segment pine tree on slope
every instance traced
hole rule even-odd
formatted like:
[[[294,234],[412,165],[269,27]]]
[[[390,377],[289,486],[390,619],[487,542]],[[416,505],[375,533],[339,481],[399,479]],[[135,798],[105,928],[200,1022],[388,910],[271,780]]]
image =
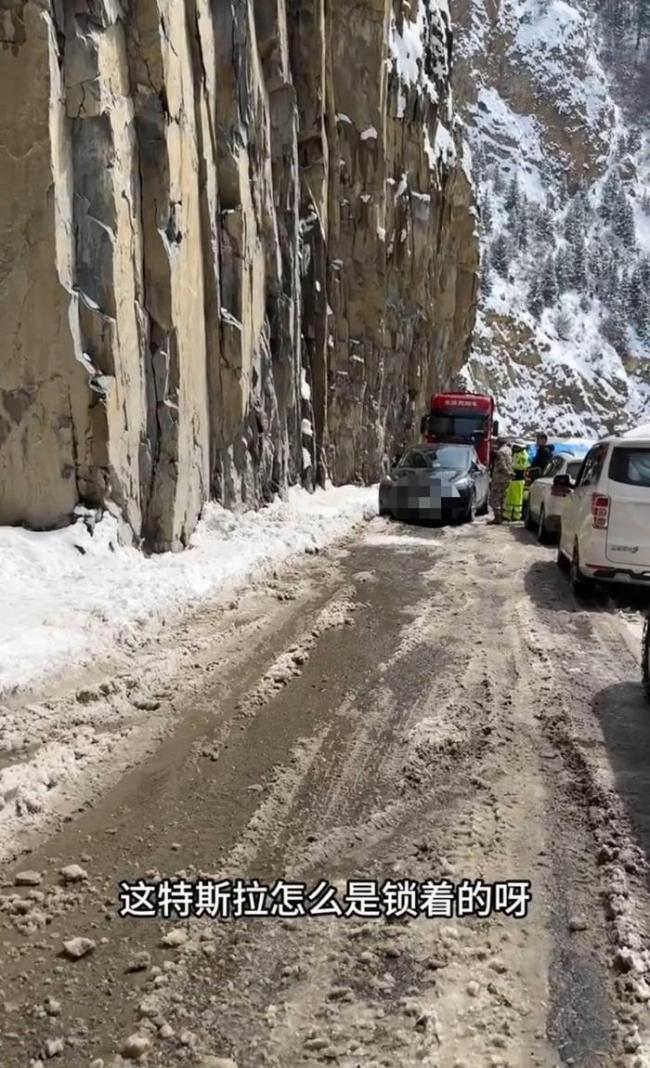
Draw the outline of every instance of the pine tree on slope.
[[[635,319],[641,307],[644,294],[641,272],[638,266],[632,272],[629,279],[628,304],[629,313]]]
[[[515,175],[511,180],[504,203],[506,211],[510,217],[516,216],[520,208],[521,200],[521,196],[517,177]]]
[[[597,238],[590,242],[587,260],[587,269],[589,278],[591,283],[591,287],[598,288],[599,280],[601,279],[604,267],[604,251],[599,239]]]
[[[604,302],[608,307],[613,305],[617,301],[620,284],[620,269],[617,255],[613,250],[607,260],[602,280],[602,298]]]
[[[633,207],[624,191],[621,191],[616,215],[613,220],[613,227],[616,234],[621,240],[624,246],[629,249],[636,247],[636,231]]]
[[[574,288],[580,293],[584,292],[587,283],[586,262],[586,251],[584,238],[581,235],[574,243],[572,259],[572,264],[571,281]]]
[[[526,199],[522,198],[517,213],[515,217],[514,234],[516,246],[523,251],[528,248],[529,223],[528,216],[528,205]]]
[[[556,275],[556,266],[553,257],[549,255],[546,260],[542,271],[541,284],[541,288],[542,298],[545,306],[549,307],[555,304],[558,298],[559,290]]]
[[[627,348],[627,334],[625,317],[619,300],[614,300],[611,306],[607,317],[601,327],[601,331],[606,338],[613,346],[620,355],[626,354]]]
[[[615,258],[610,251],[603,250],[603,254],[598,275],[595,280],[595,289],[597,297],[607,306],[611,295],[618,287],[618,277]]]
[[[630,275],[625,269],[622,273],[619,287],[617,297],[621,310],[622,314],[626,320],[630,314],[631,310],[631,290]]]
[[[507,278],[510,259],[510,249],[506,238],[503,233],[499,233],[492,245],[491,252],[491,262],[495,269],[502,277]]]
[[[620,181],[614,172],[610,172],[602,188],[601,199],[599,211],[602,219],[608,223],[616,216],[620,200],[622,189]]]
[[[628,27],[628,22],[626,5],[622,0],[618,0],[615,7],[612,31],[615,45],[620,49],[624,42],[627,35]]]
[[[563,246],[559,250],[555,260],[555,268],[557,287],[561,294],[570,288],[571,284],[572,267],[571,256],[567,247]]]
[[[640,306],[634,320],[637,331],[640,337],[646,341],[650,341],[650,295],[646,292],[643,293]]]
[[[539,275],[536,272],[533,276],[529,289],[527,299],[527,305],[529,310],[534,317],[539,320],[543,311],[544,303]]]
[[[637,0],[637,14],[636,37],[636,48],[639,49],[642,41],[650,36],[650,0]]]
[[[568,206],[565,222],[565,236],[567,240],[571,245],[575,245],[577,241],[583,238],[589,226],[591,219],[591,207],[588,199],[585,193],[581,190],[574,197]]]
[[[539,213],[535,221],[535,230],[536,236],[542,240],[548,240],[549,235],[553,232],[554,221],[551,213],[547,208],[543,208]]]

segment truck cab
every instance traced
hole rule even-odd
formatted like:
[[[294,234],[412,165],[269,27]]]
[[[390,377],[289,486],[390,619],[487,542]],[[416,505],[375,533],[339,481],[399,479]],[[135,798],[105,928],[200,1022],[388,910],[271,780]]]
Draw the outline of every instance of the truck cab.
[[[459,392],[436,394],[432,396],[429,412],[424,415],[421,422],[421,431],[423,439],[428,443],[441,442],[473,444],[481,462],[486,468],[490,466],[492,438],[498,431],[498,425],[494,420],[495,403],[493,398],[486,395]]]

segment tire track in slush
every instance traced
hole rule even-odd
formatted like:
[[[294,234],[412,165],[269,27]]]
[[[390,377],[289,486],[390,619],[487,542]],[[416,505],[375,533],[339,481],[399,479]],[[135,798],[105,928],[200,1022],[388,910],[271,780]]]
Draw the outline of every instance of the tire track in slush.
[[[636,668],[625,635],[622,642],[617,623],[600,611],[589,621],[590,646],[583,651],[584,666],[577,674],[566,670],[575,667],[575,659],[559,641],[544,609],[532,609],[527,605],[521,608],[534,650],[534,662],[544,700],[539,717],[549,741],[559,755],[566,773],[571,800],[583,814],[584,855],[592,857],[591,876],[602,889],[598,914],[593,920],[603,930],[602,955],[617,977],[614,986],[615,1025],[624,1063],[642,1068],[650,1063],[650,1013],[639,1008],[650,1004],[650,988],[646,979],[650,972],[650,897],[646,881],[638,878],[642,872],[648,878],[648,861],[635,844],[629,818],[619,797],[598,725],[585,709],[584,693],[590,703],[593,693],[611,684],[613,664],[620,678],[626,678],[625,665]],[[554,1010],[554,1026],[562,1033],[566,1004],[560,993],[580,991],[592,1006],[596,999],[588,981],[583,978],[586,961],[567,960],[558,942],[558,995]],[[564,589],[560,593],[568,609],[578,607]],[[568,1047],[572,1036],[561,1035]],[[567,692],[567,678],[572,682],[571,692]]]
[[[446,604],[443,596],[432,605],[430,600],[421,600],[413,610],[405,610],[408,622],[403,624],[397,651],[380,668],[380,678],[369,691],[348,695],[338,714],[354,719],[356,724],[351,734],[346,735],[345,752],[341,752],[340,732],[332,727],[296,798],[295,819],[300,824],[318,819],[321,838],[318,845],[301,853],[302,863],[331,863],[345,841],[348,850],[356,848],[361,837],[359,826],[363,823],[386,835],[401,818],[404,805],[382,799],[390,796],[395,776],[412,773],[415,765],[424,763],[411,743],[408,723],[417,718],[419,703],[427,700],[432,683],[440,693],[455,687],[459,666],[451,655],[453,620],[447,635],[438,609]],[[439,733],[434,745],[429,741],[427,757],[437,755],[454,738],[459,749],[463,741],[454,721],[456,717],[449,711],[445,717],[449,724],[446,735]],[[428,577],[431,586],[437,588],[441,585],[431,572]],[[398,767],[393,752],[393,742],[404,767]],[[313,799],[324,798],[316,812]],[[419,619],[420,625],[414,630],[410,618]],[[431,634],[437,634],[440,641],[431,643]]]

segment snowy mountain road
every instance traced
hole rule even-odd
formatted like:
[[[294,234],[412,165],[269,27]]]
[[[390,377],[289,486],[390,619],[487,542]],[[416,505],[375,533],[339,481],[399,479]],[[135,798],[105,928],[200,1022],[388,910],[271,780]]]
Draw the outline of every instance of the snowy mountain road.
[[[0,1066],[41,1068],[48,1060],[69,1068],[110,1068],[129,1063],[210,1068],[308,1065],[461,1067],[650,1064],[650,932],[647,858],[650,848],[650,713],[640,685],[638,622],[610,604],[577,605],[548,551],[523,530],[472,525],[443,529],[409,528],[375,518],[358,537],[279,571],[275,580],[251,589],[227,610],[202,609],[175,638],[190,651],[139,722],[150,743],[139,752],[135,726],[128,736],[133,767],[74,812],[5,869],[0,906]],[[120,918],[118,883],[165,879],[170,918]],[[212,919],[209,911],[261,899],[218,883],[239,878],[272,885],[276,914]],[[289,915],[307,906],[329,900],[351,915]],[[123,892],[133,911],[146,905],[145,886]],[[203,917],[184,918],[197,880]],[[515,915],[527,888],[532,892],[526,916]],[[142,652],[141,671],[153,670],[154,652]]]

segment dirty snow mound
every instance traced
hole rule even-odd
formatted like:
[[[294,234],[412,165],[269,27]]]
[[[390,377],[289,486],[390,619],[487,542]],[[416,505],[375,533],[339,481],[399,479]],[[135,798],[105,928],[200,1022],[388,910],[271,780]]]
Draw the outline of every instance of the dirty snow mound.
[[[236,514],[209,503],[187,551],[146,557],[134,548],[119,545],[116,522],[107,514],[95,526],[85,514],[67,529],[40,534],[17,528],[0,528],[0,582],[3,592],[0,614],[0,696],[52,673],[107,656],[116,645],[137,646],[150,631],[201,600],[240,587],[267,567],[296,553],[314,551],[350,531],[354,525],[376,513],[376,490],[349,486],[308,493],[299,489],[292,490],[286,502],[277,501],[262,511]]]

